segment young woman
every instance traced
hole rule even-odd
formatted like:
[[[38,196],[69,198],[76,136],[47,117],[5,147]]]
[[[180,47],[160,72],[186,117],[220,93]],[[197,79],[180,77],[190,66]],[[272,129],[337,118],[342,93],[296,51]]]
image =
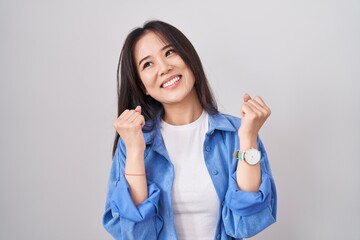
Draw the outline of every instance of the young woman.
[[[241,120],[235,117],[219,113],[198,55],[189,40],[175,27],[160,21],[152,21],[132,31],[128,36],[121,51],[118,69],[118,117],[114,124],[117,133],[114,144],[113,155],[113,163],[110,175],[106,205],[103,223],[107,231],[116,239],[167,239],[240,239],[253,236],[276,221],[276,191],[267,156],[263,145],[258,136],[258,132],[270,114],[270,110],[262,99],[244,94],[244,101],[241,106]]]

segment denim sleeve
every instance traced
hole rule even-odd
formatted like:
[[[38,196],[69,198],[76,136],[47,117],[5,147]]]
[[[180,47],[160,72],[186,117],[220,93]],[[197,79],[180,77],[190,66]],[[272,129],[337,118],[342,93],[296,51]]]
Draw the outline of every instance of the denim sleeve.
[[[108,185],[108,191],[106,201],[105,212],[103,218],[103,227],[116,239],[157,239],[157,236],[160,231],[163,224],[162,220],[158,212],[158,204],[160,196],[160,190],[155,183],[148,182],[148,198],[143,201],[140,205],[136,206],[131,198],[129,186],[124,176],[125,155],[121,149],[121,144],[119,144],[113,160]]]
[[[222,217],[227,235],[237,238],[248,238],[257,234],[276,221],[277,203],[277,198],[275,185],[270,168],[266,152],[262,143],[259,138],[258,145],[262,156],[260,161],[262,181],[258,193],[243,191],[239,189],[236,182],[236,171],[231,175],[228,189],[225,196],[225,199],[222,211]]]

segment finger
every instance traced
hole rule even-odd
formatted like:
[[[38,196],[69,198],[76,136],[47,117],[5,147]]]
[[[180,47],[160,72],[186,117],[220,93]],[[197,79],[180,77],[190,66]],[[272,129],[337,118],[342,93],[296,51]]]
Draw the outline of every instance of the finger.
[[[246,102],[251,99],[251,97],[248,93],[244,93],[243,98],[244,102]]]
[[[140,116],[142,115],[138,112],[135,111],[133,112],[132,113],[127,120],[128,122],[132,122],[139,116]]]
[[[129,110],[127,117],[125,117],[123,118],[129,121],[133,121],[134,119],[134,113],[140,113],[141,115],[141,106],[137,105],[139,106],[136,106],[136,108],[132,110]]]
[[[254,112],[252,108],[248,103],[244,103],[244,105],[243,103],[241,107],[242,115],[244,116],[248,114],[251,115],[249,114],[254,114]]]
[[[253,101],[254,100],[260,104],[262,106],[266,106],[265,102],[263,100],[260,96],[258,96],[254,97]]]
[[[267,113],[270,114],[271,112],[270,108],[266,105],[265,101],[259,96],[257,96],[253,99],[260,104],[265,110],[266,108]]]
[[[260,116],[264,114],[262,113],[266,111],[262,110],[260,105],[255,103],[254,100],[250,99],[252,100],[247,101],[249,102],[243,103],[245,104],[250,108],[253,113],[255,113],[256,116]]]
[[[129,110],[127,109],[123,111],[118,118],[118,119],[122,119],[128,114]]]
[[[130,111],[126,114],[128,115],[125,115],[123,119],[126,121],[132,121],[134,119],[134,115],[138,116],[136,115],[140,114],[134,110],[133,108],[132,110],[128,110]]]
[[[135,109],[136,112],[141,113],[141,106],[139,104]]]
[[[251,107],[253,107],[255,112],[260,113],[266,114],[267,110],[268,109],[266,109],[256,101],[253,99],[250,100],[246,103],[249,103]]]
[[[145,124],[145,120],[143,116],[141,115],[140,115],[135,119],[134,119],[133,123],[137,125],[140,125],[142,128]]]

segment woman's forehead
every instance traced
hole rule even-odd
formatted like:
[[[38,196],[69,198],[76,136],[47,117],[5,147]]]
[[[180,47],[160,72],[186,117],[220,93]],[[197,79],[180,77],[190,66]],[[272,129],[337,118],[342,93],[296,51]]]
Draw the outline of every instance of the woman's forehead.
[[[165,37],[164,37],[159,33],[154,32],[152,31],[148,31],[139,39],[135,45],[134,52],[135,57],[138,61],[138,59],[146,56],[155,54],[163,49],[164,47],[169,45],[169,44]]]

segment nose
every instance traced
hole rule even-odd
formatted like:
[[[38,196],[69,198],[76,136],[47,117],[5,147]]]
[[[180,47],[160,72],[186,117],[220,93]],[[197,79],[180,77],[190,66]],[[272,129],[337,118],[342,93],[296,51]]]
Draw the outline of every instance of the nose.
[[[158,63],[159,69],[159,75],[161,76],[165,74],[166,74],[172,70],[172,68],[171,64],[168,63],[166,59],[159,59]]]

